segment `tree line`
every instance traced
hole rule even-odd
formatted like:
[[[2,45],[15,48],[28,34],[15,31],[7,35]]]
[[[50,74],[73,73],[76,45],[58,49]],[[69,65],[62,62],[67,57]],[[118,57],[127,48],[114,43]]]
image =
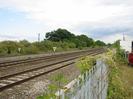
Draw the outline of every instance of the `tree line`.
[[[81,49],[91,47],[102,47],[107,45],[102,41],[98,40],[96,41],[91,38],[87,37],[89,36],[83,35],[76,35],[68,31],[69,30],[59,28],[59,29],[46,33],[45,38],[43,41],[37,42],[30,42],[26,40],[18,41],[20,42],[14,41],[1,41],[0,44],[0,55],[13,54],[32,54],[45,52],[52,51],[53,49],[53,47],[57,47],[57,50],[55,51],[62,51],[74,49]]]

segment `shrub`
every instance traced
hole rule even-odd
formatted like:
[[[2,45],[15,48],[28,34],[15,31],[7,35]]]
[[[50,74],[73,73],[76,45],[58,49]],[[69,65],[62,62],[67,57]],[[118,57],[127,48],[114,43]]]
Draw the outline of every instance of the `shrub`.
[[[76,66],[80,69],[81,73],[83,73],[91,68],[93,67],[91,66],[94,66],[96,62],[96,58],[98,57],[87,56],[89,57],[82,57],[78,62],[77,60]]]

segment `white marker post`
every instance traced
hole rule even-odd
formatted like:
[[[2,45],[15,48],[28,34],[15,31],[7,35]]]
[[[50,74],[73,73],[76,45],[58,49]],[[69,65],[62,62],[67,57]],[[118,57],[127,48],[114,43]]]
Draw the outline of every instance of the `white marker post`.
[[[20,53],[21,52],[21,48],[18,48],[18,52]]]
[[[57,48],[58,47],[53,47],[53,48],[54,54],[55,52]]]

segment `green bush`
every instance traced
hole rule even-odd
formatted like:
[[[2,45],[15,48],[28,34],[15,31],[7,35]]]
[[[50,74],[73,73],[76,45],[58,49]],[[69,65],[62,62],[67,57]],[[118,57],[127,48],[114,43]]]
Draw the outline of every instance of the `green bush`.
[[[60,29],[59,27],[59,29],[46,33],[46,39],[42,40],[44,41],[38,42],[32,42],[34,43],[29,42],[26,40],[22,40],[18,42],[16,41],[6,41],[0,42],[0,55],[5,55],[9,54],[12,55],[17,54],[15,55],[20,54],[18,55],[23,54],[34,54],[44,52],[49,52],[53,51],[53,47],[57,47],[57,50],[55,51],[64,51],[72,49],[80,49],[80,50],[85,48],[88,47],[105,46],[105,43],[101,41],[96,41],[96,42],[91,38],[87,37],[89,36],[83,35],[75,35],[67,30],[65,29]],[[21,47],[21,51],[19,53],[18,49],[20,49]]]
[[[26,47],[22,49],[24,51],[21,53],[26,54],[35,54],[39,53],[39,49],[35,46],[31,45],[32,46]]]
[[[92,68],[92,66],[94,66],[96,62],[97,57],[89,56],[87,57],[82,57],[78,62],[77,60],[76,66],[80,69],[81,73],[83,73],[88,70]]]
[[[113,51],[111,50],[108,52],[106,56],[108,56],[107,60],[106,58],[107,63],[109,66],[109,79],[108,94],[107,99],[126,99],[124,98],[128,95],[127,94],[125,91],[125,87],[120,77],[121,73],[120,69],[118,68],[119,64],[123,64],[125,62],[122,62],[126,60],[125,59],[123,56],[124,55],[123,50],[119,49],[116,49],[116,53],[113,49]]]

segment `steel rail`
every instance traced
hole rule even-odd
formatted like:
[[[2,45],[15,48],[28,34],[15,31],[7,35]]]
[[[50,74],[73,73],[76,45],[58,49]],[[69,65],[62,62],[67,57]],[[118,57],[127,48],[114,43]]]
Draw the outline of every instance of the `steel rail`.
[[[102,50],[99,48],[96,49],[93,49],[81,51],[70,53],[66,53],[54,55],[46,56],[34,58],[24,59],[11,61],[3,62],[0,63],[0,67],[5,67],[19,64],[27,63],[31,62],[40,61],[46,59],[44,60],[54,58],[61,56],[74,54],[78,53],[89,52],[97,50]]]
[[[49,73],[60,69],[71,65],[75,63],[76,62],[71,62],[69,63],[68,63],[59,67],[52,69],[49,70],[42,73],[37,74],[31,77],[26,78],[19,81],[17,81],[13,83],[8,84],[4,86],[0,87],[0,92],[2,92],[4,90],[12,87],[20,84],[35,78],[40,76],[43,75],[48,74]],[[25,71],[22,73],[17,74],[13,75],[9,75],[5,77],[1,78],[0,79],[0,80],[4,79],[8,79],[8,78],[16,76],[22,74],[29,72],[33,72],[43,68],[47,68],[45,67],[47,66],[36,69],[27,71],[28,72]],[[59,64],[65,62],[79,58],[80,57],[74,57],[76,58],[72,58],[68,60],[65,60],[61,62],[53,64],[48,65],[47,67],[50,66]],[[92,54],[94,56],[95,55],[97,55],[104,52],[102,51],[97,52]]]
[[[22,74],[28,72],[34,71],[37,70],[51,66],[57,64],[68,61],[76,59],[80,57],[83,57],[81,56],[74,56],[76,57],[72,57],[68,59],[63,60],[56,62],[45,65],[38,67],[27,70],[20,72],[8,75],[0,77],[0,80],[13,76]],[[94,52],[92,53],[86,54],[89,55],[94,54]]]

